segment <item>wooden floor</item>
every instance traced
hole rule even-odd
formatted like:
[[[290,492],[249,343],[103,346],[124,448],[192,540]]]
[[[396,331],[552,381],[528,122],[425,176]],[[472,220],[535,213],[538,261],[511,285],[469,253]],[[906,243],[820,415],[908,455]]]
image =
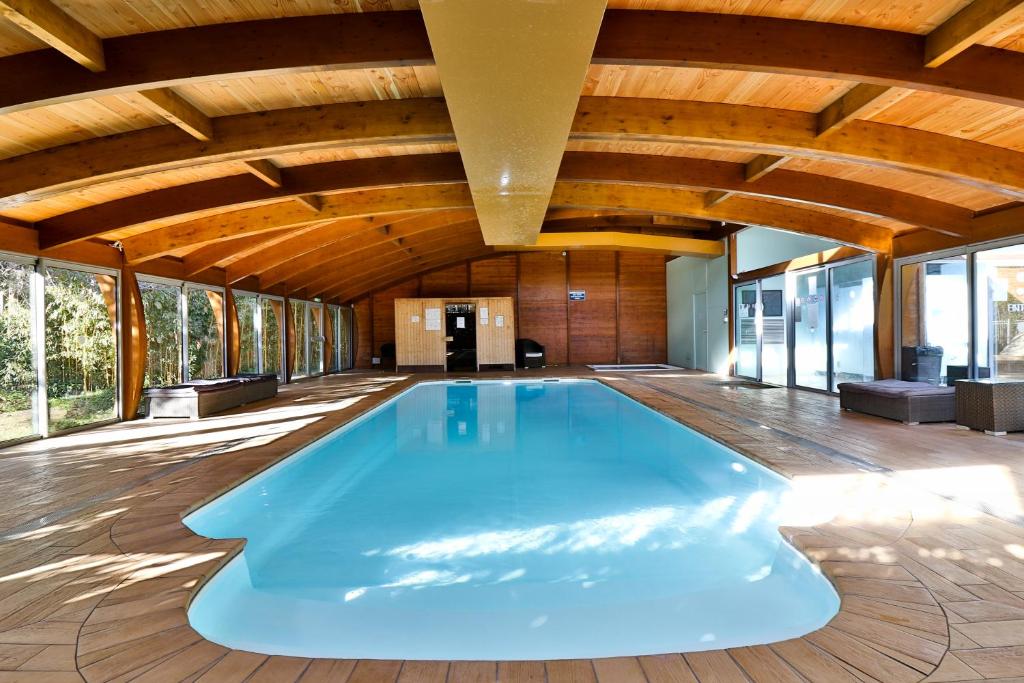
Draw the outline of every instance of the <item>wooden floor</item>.
[[[605,382],[790,476],[806,510],[805,525],[781,531],[819,564],[843,597],[841,611],[825,628],[799,639],[769,645],[708,652],[576,661],[526,662],[431,662],[312,660],[232,651],[203,639],[188,626],[185,609],[194,590],[239,548],[239,542],[198,538],[180,523],[182,513],[398,392],[416,379],[379,373],[355,373],[286,386],[277,399],[197,422],[127,423],[0,450],[0,683],[43,681],[399,681],[644,682],[839,682],[994,681],[1024,683],[1024,533],[1020,495],[1024,482],[1024,437],[991,437],[945,425],[909,425],[840,412],[835,398],[807,392],[725,385],[720,378],[679,371],[600,375]],[[547,375],[593,375],[584,369],[546,370]]]

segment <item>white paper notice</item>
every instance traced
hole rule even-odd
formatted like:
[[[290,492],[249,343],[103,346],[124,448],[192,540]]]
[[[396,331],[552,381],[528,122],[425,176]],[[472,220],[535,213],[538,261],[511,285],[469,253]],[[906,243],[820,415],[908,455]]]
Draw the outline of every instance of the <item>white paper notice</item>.
[[[498,314],[495,318],[495,325],[500,328],[504,326],[504,316]]]
[[[425,320],[425,325],[424,329],[428,331],[439,331],[441,328],[441,323],[439,319],[433,320],[429,318]]]
[[[457,317],[456,321],[456,325],[458,329],[465,329],[466,325],[466,321],[464,317]]]
[[[479,310],[479,314],[481,319],[487,319],[489,316],[489,308],[487,307],[480,307]]]
[[[411,315],[411,317],[410,322],[415,324],[420,322],[420,316],[418,315]]]
[[[425,317],[427,321],[434,320],[440,320],[441,316],[441,308],[426,308],[425,311]]]

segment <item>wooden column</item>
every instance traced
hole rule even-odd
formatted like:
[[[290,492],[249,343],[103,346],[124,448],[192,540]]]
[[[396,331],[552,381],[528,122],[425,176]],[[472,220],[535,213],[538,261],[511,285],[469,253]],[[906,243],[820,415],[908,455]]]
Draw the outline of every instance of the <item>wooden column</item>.
[[[285,336],[284,340],[286,352],[285,353],[286,366],[284,370],[286,382],[290,382],[294,371],[295,351],[295,322],[293,316],[291,303],[290,299],[285,298],[283,303],[285,318]]]
[[[875,374],[878,379],[892,378],[894,374],[894,350],[895,346],[894,331],[894,279],[892,254],[877,254],[875,277],[876,281],[875,330]]]
[[[120,389],[121,413],[123,421],[137,418],[145,376],[147,356],[147,340],[146,325],[140,290],[134,271],[129,265],[123,265],[121,269],[121,327],[122,371]]]
[[[240,332],[238,312],[234,295],[231,287],[225,287],[226,342],[227,360],[226,376],[233,376],[238,373],[240,364]]]
[[[331,359],[333,359],[335,342],[334,335],[334,326],[329,306],[325,302],[323,305],[323,326],[325,341],[323,345],[324,360],[323,365],[325,375],[332,371],[331,366]]]

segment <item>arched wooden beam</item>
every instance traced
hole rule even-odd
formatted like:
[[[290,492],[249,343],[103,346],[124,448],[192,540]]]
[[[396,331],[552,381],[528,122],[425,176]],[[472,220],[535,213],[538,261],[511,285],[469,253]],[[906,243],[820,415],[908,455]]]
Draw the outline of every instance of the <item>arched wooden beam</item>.
[[[327,248],[339,242],[360,235],[388,235],[399,225],[425,217],[448,212],[409,212],[400,214],[391,214],[378,220],[374,216],[372,223],[354,226],[349,224],[347,220],[331,221],[302,232],[289,232],[271,249],[244,253],[240,258],[232,259],[225,269],[225,278],[228,283],[238,282],[252,276],[259,276],[286,262],[304,257],[307,252],[320,247]],[[213,245],[200,248],[197,253],[202,253],[217,246]],[[465,215],[471,215],[470,211],[465,211]]]
[[[409,237],[378,244],[356,253],[347,254],[341,258],[331,262],[330,266],[308,273],[303,277],[294,278],[285,283],[285,291],[304,290],[314,295],[319,294],[344,280],[355,281],[371,275],[380,270],[388,270],[404,261],[416,260],[425,256],[432,251],[460,246],[484,246],[479,226],[473,221],[446,226],[440,226]]]
[[[717,219],[740,223],[765,225],[817,235],[878,251],[888,250],[891,239],[891,231],[858,221],[800,207],[741,198],[710,208],[704,205],[703,194],[671,188],[608,183],[576,183],[558,181],[552,197],[552,206],[559,207],[636,210],[662,214]],[[130,263],[139,263],[172,253],[177,250],[246,234],[255,235],[289,225],[305,225],[311,222],[311,215],[293,202],[240,210],[169,226],[123,239],[122,244]],[[435,209],[466,209],[472,206],[468,188],[463,182],[356,191],[326,196],[318,219],[384,215],[400,211]]]
[[[366,250],[333,260],[322,268],[292,279],[284,284],[286,291],[304,290],[316,295],[339,285],[342,280],[359,281],[382,270],[386,271],[394,268],[399,261],[423,258],[427,252],[457,246],[483,246],[483,239],[478,225],[474,221],[439,227],[410,237],[376,245]]]
[[[0,114],[96,96],[178,85],[197,81],[325,70],[433,64],[433,57],[419,11],[401,11],[271,19],[154,32],[103,40],[106,70],[96,74],[85,73],[61,55],[51,51],[28,52],[0,59]],[[939,68],[925,67],[925,36],[822,22],[726,14],[624,10],[607,10],[596,44],[593,61],[598,64],[702,67],[832,78],[936,92],[1019,106],[1024,105],[1024,86],[1018,76],[1024,69],[1024,54],[975,45]]]
[[[574,207],[602,210],[648,211],[666,215],[689,216],[768,226],[816,235],[878,251],[888,251],[892,236],[889,231],[869,224],[800,207],[740,198],[717,207],[705,208],[701,193],[682,191],[669,188],[599,183],[572,183],[558,182],[552,200],[555,208]],[[177,225],[127,238],[122,241],[127,258],[133,263],[150,260],[176,251],[243,235],[256,235],[288,225],[306,225],[310,217],[297,209],[291,201],[275,205],[243,210]],[[382,215],[398,211],[430,209],[471,209],[471,198],[465,183],[350,192],[326,197],[321,219]]]
[[[496,253],[502,253],[500,249],[486,247],[460,247],[435,253],[417,262],[388,270],[382,270],[375,276],[356,282],[344,283],[322,293],[322,298],[329,301],[347,302],[372,292],[381,291],[423,273],[435,271],[450,265],[468,260],[473,260]]]
[[[189,184],[156,191],[78,211],[38,224],[41,246],[51,249],[109,232],[185,214],[195,210],[227,209],[310,193],[320,194],[353,189],[462,182],[465,177],[458,154],[433,154],[324,163],[286,169],[282,176],[289,180],[280,188],[272,188],[247,174]],[[692,158],[629,154],[566,152],[559,174],[561,180],[636,184],[723,191],[799,201],[811,205],[848,210],[870,216],[888,218],[956,236],[970,235],[972,212],[958,206],[868,184],[793,171],[778,170],[754,182],[745,181],[743,164]]]
[[[440,256],[457,256],[468,251],[476,251],[487,248],[477,234],[476,235],[435,236],[431,239],[424,239],[408,254],[401,251],[380,251],[357,266],[328,278],[321,278],[307,288],[298,288],[292,291],[305,291],[308,296],[318,296],[326,300],[334,299],[338,292],[370,282],[397,272],[405,272],[422,268],[422,264],[433,260]]]
[[[257,273],[246,273],[251,268],[246,264],[234,265],[228,269],[227,279],[248,277],[253,274],[258,275],[262,287],[271,287],[310,272],[317,272],[331,267],[336,260],[375,246],[405,240],[438,228],[453,229],[470,223],[476,226],[475,211],[468,210],[441,211],[392,224],[383,229],[344,234],[328,231],[315,235],[310,240],[287,244],[280,254],[268,254],[269,267]]]
[[[0,209],[53,196],[72,189],[147,173],[235,159],[248,159],[318,148],[356,146],[385,142],[390,145],[454,140],[444,103],[436,98],[290,109],[216,119],[221,134],[210,144],[183,138],[170,125],[78,143],[0,161]],[[601,141],[652,141],[710,145],[793,156],[839,160],[914,171],[1024,198],[1024,153],[957,138],[896,126],[855,120],[838,133],[819,138],[814,116],[803,112],[723,104],[682,101],[588,97],[581,100],[573,126],[572,138]],[[45,222],[74,240],[93,234],[101,227],[136,224],[160,215],[150,204],[152,200],[174,196],[171,192],[149,195],[149,201],[126,199],[52,218]],[[197,211],[221,204],[225,187],[240,201],[262,201],[288,193],[285,188],[274,188],[242,173],[230,185],[194,185],[194,195],[180,202],[181,210],[169,208],[167,202],[155,202],[163,213]]]

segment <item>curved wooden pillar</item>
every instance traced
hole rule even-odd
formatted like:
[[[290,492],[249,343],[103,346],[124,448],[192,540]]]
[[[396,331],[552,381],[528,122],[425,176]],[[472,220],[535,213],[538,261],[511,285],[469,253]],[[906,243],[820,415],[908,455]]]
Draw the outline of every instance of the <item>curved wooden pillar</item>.
[[[285,339],[284,339],[286,354],[285,381],[290,382],[294,372],[295,350],[295,322],[290,299],[285,298],[283,305],[285,317]]]
[[[141,294],[134,270],[129,265],[123,265],[121,271],[121,330],[122,370],[120,392],[122,420],[136,419],[141,398],[146,368],[147,354],[147,334]]]
[[[894,378],[894,350],[895,346],[894,325],[894,293],[893,289],[894,275],[892,254],[880,254],[876,256],[875,285],[875,355],[876,379]]]
[[[323,362],[324,374],[329,374],[332,370],[332,359],[334,355],[334,349],[335,343],[333,318],[328,304],[323,303],[323,332],[325,339],[323,346],[324,357]]]
[[[238,373],[240,362],[240,330],[238,314],[236,303],[232,288],[227,287],[225,297],[226,333],[227,367],[226,376],[233,376]]]

